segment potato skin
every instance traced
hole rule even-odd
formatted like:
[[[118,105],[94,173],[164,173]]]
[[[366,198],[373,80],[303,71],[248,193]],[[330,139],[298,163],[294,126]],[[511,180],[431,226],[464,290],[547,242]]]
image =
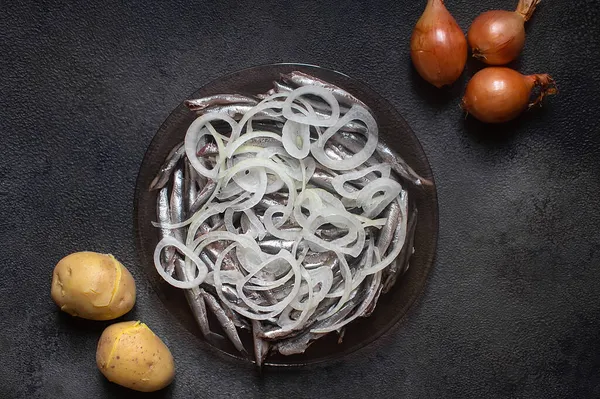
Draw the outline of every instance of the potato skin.
[[[135,283],[131,274],[119,261],[112,256],[93,252],[76,252],[65,257],[59,261],[54,269],[51,290],[52,299],[63,311],[72,315],[92,320],[111,320],[119,317],[130,311],[135,304],[136,296]]]
[[[99,340],[96,355],[97,367],[108,380],[128,388],[144,392],[152,392],[164,388],[173,381],[175,373],[174,360],[169,350],[159,337],[154,334],[145,324],[138,321],[130,321],[113,324],[105,329]]]

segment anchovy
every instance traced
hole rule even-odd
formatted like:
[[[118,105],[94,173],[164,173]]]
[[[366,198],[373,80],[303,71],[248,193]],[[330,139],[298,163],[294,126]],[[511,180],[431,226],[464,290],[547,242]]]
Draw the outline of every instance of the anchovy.
[[[149,189],[150,191],[163,188],[169,180],[171,175],[180,159],[182,158],[185,153],[184,143],[180,143],[172,149],[165,159],[165,160],[158,173],[151,183]]]
[[[190,211],[192,205],[195,201],[198,195],[197,178],[197,173],[190,163],[186,161],[184,169],[184,188],[185,194],[184,199],[185,213],[189,215],[190,214],[189,209]]]
[[[302,325],[297,326],[293,329],[285,329],[281,327],[273,328],[269,330],[263,330],[261,337],[267,340],[272,341],[288,339],[299,336],[300,335],[316,323],[319,317],[325,314],[336,306],[339,298],[326,298],[322,301],[321,301],[315,310]],[[357,293],[354,290],[354,295]]]
[[[231,319],[227,315],[224,310],[216,299],[211,295],[207,293],[202,289],[200,293],[206,304],[211,310],[216,317],[219,322],[225,333],[237,350],[244,354],[247,353],[242,343],[238,333],[236,327]]]
[[[173,186],[170,201],[170,205],[171,219],[172,223],[178,223],[183,221],[185,209],[184,204],[184,175],[183,170],[180,168],[174,172],[173,179]],[[184,242],[184,233],[182,228],[174,229],[173,230],[174,237],[180,242]]]
[[[273,193],[274,194],[268,194],[263,197],[256,206],[259,209],[265,210],[271,207],[276,206],[286,206],[288,200],[287,196],[282,195]]]
[[[324,189],[332,193],[337,193],[332,183],[334,176],[331,174],[319,168],[317,168],[311,177],[310,182],[316,186]]]
[[[389,147],[379,140],[376,149],[376,155],[380,158],[383,163],[388,163],[397,174],[404,180],[417,186],[426,185],[434,185],[431,181],[420,176],[397,154]],[[364,140],[353,133],[341,131],[332,136],[333,141],[343,146],[353,153],[357,153],[362,150],[365,144]],[[365,166],[370,166],[380,163],[372,158],[365,162]]]
[[[189,216],[199,211],[203,207],[213,194],[216,188],[218,183],[213,180],[209,180],[206,184],[202,190],[198,195],[195,200],[190,206],[189,211]]]
[[[282,250],[286,251],[291,252],[294,245],[296,241],[290,240],[272,239],[274,240],[266,240],[259,242],[259,246],[263,252],[274,255],[278,254]],[[297,252],[302,252],[306,248],[307,244],[305,241],[301,241],[298,246]]]
[[[217,241],[208,245],[204,249],[208,255],[211,259],[214,264],[218,256],[223,252],[225,248],[222,242]],[[221,265],[221,270],[235,270],[239,272],[240,268],[236,261],[233,257],[230,251],[224,258]]]
[[[281,133],[284,123],[273,120],[269,120],[265,119],[263,120],[252,120],[251,124],[252,124],[253,131],[266,131],[276,133]],[[280,146],[282,145],[280,141],[276,140],[266,137],[260,137],[256,139],[266,139],[261,141],[266,141],[273,140],[273,145]],[[264,147],[263,145],[256,144],[255,138],[247,141],[248,144]],[[244,128],[243,132],[246,133],[248,125],[247,124]]]
[[[221,288],[221,292],[226,300],[234,304],[239,306],[243,306],[243,302],[241,300],[238,296],[236,289],[227,284],[222,284]],[[214,297],[218,297],[217,291],[215,287],[205,282],[202,284],[202,288],[208,293],[214,296]],[[206,253],[199,256],[205,263],[212,262]]]
[[[213,345],[219,345],[224,341],[224,337],[211,331],[210,328],[205,303],[201,295],[202,289],[195,287],[184,291],[187,301],[204,338]],[[175,265],[175,272],[179,279],[186,281],[193,279],[194,278],[188,275],[187,276],[185,263],[181,258],[177,257],[174,259]]]
[[[251,328],[249,324],[247,319],[243,318],[237,313],[233,310],[229,308],[226,304],[221,301],[219,301],[219,302],[229,318],[231,319],[236,327],[241,329],[250,330]]]
[[[315,111],[319,111],[324,115],[325,113],[330,114],[331,112],[331,107],[326,102],[315,100],[311,98],[305,96],[301,99],[312,106]],[[292,92],[295,88],[278,81],[273,81],[273,90],[272,94],[281,93],[288,93]],[[340,106],[340,112],[343,114],[347,112],[348,108]]]
[[[327,143],[324,150],[326,155],[330,158],[338,161],[342,161],[346,159],[351,158],[354,154],[349,153],[342,147],[331,143]],[[362,188],[371,183],[371,179],[367,175],[354,179],[352,184],[346,182],[344,186],[352,185],[358,188]],[[362,169],[362,166],[353,170],[356,171]]]
[[[200,115],[203,115],[209,113],[213,113],[226,114],[235,120],[239,120],[255,106],[248,104],[235,104],[233,105],[225,105],[213,106],[196,112]],[[276,112],[271,109],[266,109],[257,112],[252,118],[257,121],[264,120],[271,120],[284,123],[286,118],[284,118]]]
[[[220,105],[240,104],[248,104],[255,105],[258,103],[256,99],[248,96],[237,94],[217,94],[219,95],[214,95],[196,99],[188,100],[185,101],[185,105],[187,106],[190,111],[200,111],[205,109],[209,107]]]
[[[337,257],[334,252],[330,251],[324,252],[315,252],[309,251],[309,253],[305,256],[303,264],[306,269],[314,269],[323,266],[328,262],[330,262],[335,259],[337,261]]]
[[[382,293],[387,293],[395,284],[398,276],[404,274],[408,268],[410,257],[412,256],[414,249],[414,239],[418,216],[416,207],[411,213],[409,217],[406,236],[406,240],[403,248],[400,254],[394,264],[390,265],[388,268],[389,275],[387,275],[383,283]],[[393,265],[393,270],[391,267]]]
[[[316,230],[316,235],[325,240],[330,241],[340,238],[348,234],[348,230],[336,227],[326,228],[321,227]]]
[[[273,89],[275,93],[289,93],[295,90],[295,88],[278,81],[273,81]]]
[[[261,368],[267,355],[269,351],[269,343],[261,337],[262,329],[261,323],[256,320],[252,320],[253,345],[255,357],[255,362],[258,367]]]
[[[364,312],[360,317],[366,317],[364,318],[371,316],[375,309],[378,302],[380,296],[383,290],[383,284],[378,284],[378,285],[373,298],[371,302]]]
[[[356,310],[353,316],[358,317],[367,317],[374,311],[382,289],[381,279],[382,273],[381,271],[369,276],[369,281],[366,282],[367,287],[366,292],[364,299],[361,304]]]
[[[381,158],[384,163],[389,163],[392,167],[392,169],[402,177],[404,177],[408,180],[412,179],[413,183],[416,185],[423,185],[432,186],[433,182],[420,176],[391,148],[381,141],[378,141],[376,149],[376,153]]]
[[[184,293],[196,321],[203,335],[208,342],[214,345],[218,345],[224,338],[217,334],[210,331],[210,329],[205,306],[203,301],[199,299],[199,289],[196,287],[189,290],[184,290]],[[194,278],[187,274],[184,261],[176,255],[174,249],[167,248],[164,251],[169,258],[169,262],[180,280],[188,281]],[[163,188],[159,193],[159,199],[157,203],[157,216],[160,223],[168,224],[171,223],[171,219],[168,201],[168,197],[167,188]],[[172,230],[161,228],[160,233],[161,238],[167,236],[173,236]]]
[[[306,330],[297,336],[277,342],[275,345],[280,354],[284,355],[288,355],[304,353],[313,341],[327,334],[323,333],[314,333],[309,330]],[[326,319],[316,322],[311,328],[311,330],[325,328],[336,324],[348,316],[356,307],[362,299],[363,295],[357,295],[351,299],[338,311]]]
[[[333,185],[333,178],[338,174],[335,172],[327,169],[319,165],[311,177],[310,182],[311,183],[320,188],[322,188],[329,192],[333,194],[337,194],[337,192]],[[345,182],[344,187],[348,192],[356,192],[361,190],[357,187],[352,183]]]
[[[321,87],[331,92],[339,102],[349,105],[356,104],[368,110],[369,108],[366,104],[351,94],[339,87],[315,77],[299,71],[294,71],[288,74],[282,74],[281,77],[284,81],[289,82],[298,86],[305,86],[312,85]]]
[[[169,203],[168,189],[165,187],[160,189],[157,200],[157,218],[159,223],[166,224],[171,224],[171,219]],[[161,255],[161,259],[163,264],[168,264],[171,260],[175,252],[175,249],[171,247],[166,247]],[[173,231],[169,229],[165,228],[160,228],[160,238],[167,237],[174,237]]]
[[[392,240],[393,235],[395,231],[402,216],[400,206],[397,199],[389,204],[385,211],[384,216],[387,220],[387,223],[380,228],[379,234],[377,238],[377,247],[381,256],[383,256],[387,251]]]
[[[198,150],[196,155],[199,157],[215,156],[219,154],[219,150],[217,144],[213,142],[209,142]]]

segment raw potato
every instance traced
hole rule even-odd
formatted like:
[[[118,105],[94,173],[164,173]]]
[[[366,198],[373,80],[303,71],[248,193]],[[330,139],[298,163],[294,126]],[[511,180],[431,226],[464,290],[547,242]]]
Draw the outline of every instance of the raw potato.
[[[131,321],[113,324],[104,330],[98,344],[96,356],[97,366],[105,377],[110,381],[128,388],[144,392],[150,392],[162,389],[171,383],[175,375],[175,371],[173,358],[168,348],[145,324],[138,321]]]
[[[61,310],[72,315],[93,320],[108,320],[118,318],[131,310],[135,303],[136,297],[135,283],[131,274],[119,261],[112,256],[93,252],[78,252],[69,255],[59,261],[54,270],[51,291],[51,296]]]

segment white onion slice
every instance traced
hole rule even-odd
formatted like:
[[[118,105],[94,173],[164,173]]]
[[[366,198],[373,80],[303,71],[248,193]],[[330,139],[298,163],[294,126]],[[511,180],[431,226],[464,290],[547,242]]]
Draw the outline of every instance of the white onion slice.
[[[332,180],[332,185],[337,192],[341,195],[347,198],[354,199],[358,197],[360,191],[349,191],[343,186],[348,182],[365,176],[372,172],[376,171],[380,173],[382,177],[389,178],[391,171],[391,166],[388,164],[378,164],[373,166],[359,170],[338,175],[335,176]]]
[[[280,213],[285,215],[285,206],[273,206],[265,211],[263,218],[263,223],[265,228],[267,232],[276,237],[280,239],[289,240],[295,240],[298,236],[298,232],[294,231],[286,231],[278,229],[275,225],[273,221],[273,216]],[[280,225],[284,223],[288,219],[285,219]]]
[[[185,289],[190,289],[198,286],[203,283],[209,270],[199,257],[186,246],[184,244],[172,237],[166,236],[156,246],[154,253],[154,263],[158,272],[165,281],[178,288]],[[165,271],[165,269],[161,263],[161,253],[164,247],[171,247],[171,246],[176,248],[194,263],[199,274],[191,281],[183,281],[175,279]]]
[[[347,247],[337,243],[346,241],[342,238],[332,241],[326,241],[316,236],[310,229],[304,229],[302,233],[304,238],[308,241],[316,244],[324,249],[346,254],[355,257],[359,256],[363,249],[365,241],[365,233],[364,229],[358,220],[351,214],[346,211],[342,212],[332,208],[328,208],[322,213],[317,213],[308,219],[309,226],[316,218],[321,217],[326,220],[333,220],[340,224],[346,222],[345,226],[349,229],[348,235],[351,237],[356,236],[356,241],[352,246]]]
[[[292,212],[296,194],[295,186],[293,182],[282,167],[267,159],[256,158],[242,161],[234,166],[233,168],[227,170],[222,177],[222,180],[226,182],[234,175],[243,170],[258,167],[262,167],[270,170],[274,173],[277,174],[288,188],[288,203],[285,207],[284,217],[286,218],[290,216]],[[236,208],[240,210],[250,209],[248,207],[244,209],[241,205],[236,207]],[[259,198],[252,206],[256,205],[261,200]],[[257,187],[256,196],[260,192]],[[261,196],[264,195],[264,190]]]
[[[380,178],[370,183],[360,191],[357,197],[357,203],[364,209],[364,216],[371,218],[380,214],[402,191],[402,186],[394,180],[387,178]],[[381,191],[385,193],[376,197],[373,196]]]
[[[207,113],[194,120],[188,129],[184,140],[184,144],[186,155],[194,169],[201,175],[211,179],[216,179],[219,173],[219,166],[221,157],[217,157],[218,161],[213,169],[208,169],[199,161],[197,154],[197,146],[200,139],[204,136],[209,134],[213,136],[220,153],[224,150],[224,146],[222,138],[214,134],[208,129],[202,129],[210,122],[216,120],[221,120],[227,122],[231,127],[232,131],[231,136],[239,135],[239,126],[237,122],[227,115],[221,114]]]
[[[301,290],[291,303],[297,303],[297,306],[293,306],[292,304],[284,310],[278,319],[277,323],[282,327],[283,331],[287,331],[295,329],[303,323],[309,315],[313,313],[316,307],[314,304],[314,297],[313,282],[310,274],[303,267],[301,270],[303,279],[305,278],[308,297],[304,303],[300,303],[300,300],[304,295]],[[290,316],[292,309],[301,310],[301,313],[296,320],[292,320]]]
[[[342,275],[344,284],[342,292],[339,300],[335,307],[329,311],[317,318],[317,320],[322,320],[327,318],[338,311],[348,300],[353,289],[352,286],[352,275],[348,264],[344,256],[339,253],[335,253],[339,260],[340,270]],[[329,298],[329,294],[325,296]]]
[[[245,134],[232,141],[231,140],[225,148],[224,154],[227,158],[231,158],[237,150],[247,142],[247,141],[258,138],[263,137],[271,138],[279,141],[283,140],[281,136],[275,133],[266,131],[253,131],[253,132]]]
[[[264,101],[263,101],[244,114],[244,115],[238,124],[239,124],[240,130],[238,131],[238,135],[234,137],[232,135],[232,139],[236,140],[239,136],[239,133],[245,124],[253,117],[259,112],[263,111],[267,109],[280,109],[284,106],[282,101]],[[281,112],[274,112],[275,115],[281,115]]]
[[[282,140],[284,148],[289,154],[295,158],[300,159],[307,157],[310,152],[310,125],[300,123],[289,120],[284,125],[282,131]]]
[[[185,222],[190,224],[187,235],[186,244],[189,248],[195,240],[196,233],[202,224],[212,216],[219,214],[225,211],[228,207],[232,206],[245,199],[247,195],[241,195],[233,201],[217,204],[213,204],[213,206],[204,210],[198,212]],[[179,228],[177,227],[166,227],[169,228]]]
[[[351,109],[341,118],[337,122],[334,126],[329,127],[318,140],[311,145],[311,152],[317,161],[329,168],[335,170],[351,170],[363,164],[374,152],[376,148],[378,140],[378,127],[375,120],[369,111],[358,105],[353,105]],[[362,150],[356,154],[343,160],[337,160],[330,158],[326,155],[324,150],[326,142],[345,125],[349,122],[354,120],[359,120],[366,125],[367,142]]]
[[[377,294],[377,289],[370,289],[368,296],[364,299],[360,306],[356,309],[353,315],[349,317],[342,321],[325,328],[317,329],[312,329],[311,332],[318,334],[328,333],[340,329],[362,315],[370,305],[371,305]],[[377,272],[373,278],[374,279],[372,284],[375,288],[380,285],[382,272]]]
[[[243,211],[246,216],[248,219],[253,230],[256,234],[256,236],[259,240],[263,239],[267,232],[263,224],[252,209],[248,209]]]
[[[299,123],[316,126],[334,126],[339,119],[340,111],[340,107],[338,102],[330,91],[316,86],[304,86],[294,90],[287,96],[282,109],[283,116],[289,120]],[[302,95],[312,95],[320,97],[328,103],[332,110],[331,115],[327,118],[320,118],[313,110],[312,114],[304,115],[293,112],[292,107],[293,102]]]
[[[306,303],[301,303],[298,299],[310,292],[308,288],[310,286],[314,294],[314,289],[319,285],[320,286],[313,299],[313,305],[319,303],[324,299],[331,288],[333,281],[333,274],[330,268],[326,266],[307,271],[310,277],[310,280],[307,279],[308,285],[303,285],[299,293],[298,297],[289,305],[296,310],[302,310],[306,307]]]
[[[266,261],[256,270],[245,277],[244,280],[238,282],[236,287],[238,295],[247,306],[256,313],[250,312],[244,308],[227,301],[221,290],[220,269],[221,263],[219,258],[215,264],[214,282],[217,289],[217,293],[221,299],[231,308],[252,320],[263,320],[268,319],[277,315],[290,303],[297,294],[300,288],[301,278],[300,266],[288,251],[281,251],[278,255]],[[294,273],[294,281],[292,290],[283,300],[274,305],[266,306],[258,305],[247,298],[243,291],[242,287],[259,271],[270,263],[275,258],[279,258],[284,260],[289,263]],[[229,252],[237,243],[233,243],[223,253]],[[262,314],[258,312],[269,312]]]
[[[224,213],[224,223],[228,232],[235,234],[239,233],[238,232],[233,223],[233,218],[235,211],[231,208],[227,208]]]

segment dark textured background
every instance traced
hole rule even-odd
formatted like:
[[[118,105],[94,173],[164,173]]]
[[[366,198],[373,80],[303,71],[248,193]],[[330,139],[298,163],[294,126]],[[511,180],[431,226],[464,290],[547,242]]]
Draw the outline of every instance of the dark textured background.
[[[0,239],[3,264],[0,286],[0,398],[94,398],[126,395],[130,392],[105,381],[94,365],[95,344],[104,324],[92,324],[61,314],[48,297],[52,266],[65,254],[82,249],[111,252],[129,266],[137,280],[138,306],[126,319],[141,318],[169,345],[177,361],[178,379],[165,391],[145,397],[468,397],[579,398],[600,396],[600,134],[598,125],[600,4],[595,0],[543,1],[528,27],[526,48],[515,66],[524,73],[549,72],[558,82],[560,93],[543,106],[507,125],[490,128],[463,118],[458,103],[467,76],[480,66],[470,62],[462,80],[450,90],[439,92],[424,84],[410,66],[408,44],[411,31],[424,6],[423,1],[281,1],[149,2],[121,4],[90,2],[6,1],[0,9]],[[337,69],[369,84],[395,105],[418,135],[430,160],[438,186],[440,213],[440,235],[437,261],[425,293],[397,328],[368,348],[328,365],[268,373],[260,378],[251,367],[208,351],[168,314],[137,263],[132,226],[134,183],[143,154],[158,126],[175,106],[197,87],[228,72],[253,65],[279,61],[317,64]],[[514,8],[516,0],[447,0],[448,7],[464,30],[479,12],[492,8]]]

